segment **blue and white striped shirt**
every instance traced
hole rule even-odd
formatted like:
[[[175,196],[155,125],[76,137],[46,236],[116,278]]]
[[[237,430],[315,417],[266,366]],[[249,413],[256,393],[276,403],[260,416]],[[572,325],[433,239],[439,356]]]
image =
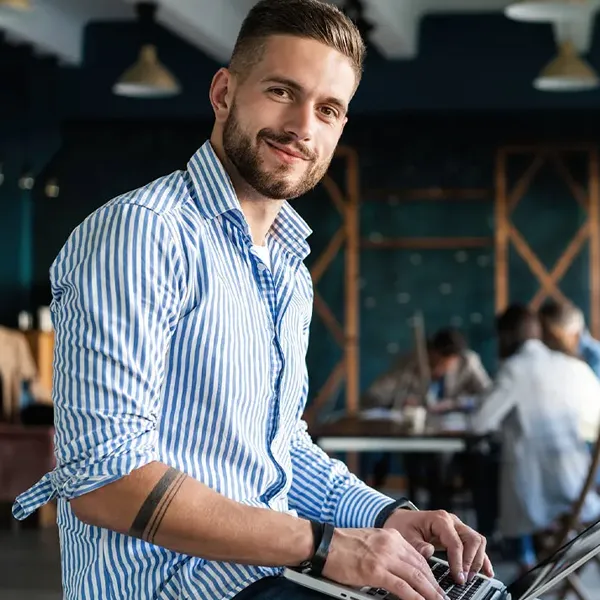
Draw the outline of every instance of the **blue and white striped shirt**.
[[[286,202],[267,237],[272,269],[267,268],[252,248],[251,234],[228,176],[208,141],[190,160],[188,167],[115,199],[97,210],[75,229],[51,267],[53,321],[56,329],[54,379],[57,468],[16,500],[13,513],[21,519],[56,496],[66,600],[125,600],[228,599],[255,581],[281,570],[214,562],[173,552],[125,535],[83,524],[74,515],[67,500],[108,484],[155,460],[176,468],[235,501],[350,527],[372,526],[378,513],[392,500],[366,486],[312,443],[301,418],[309,389],[305,361],[312,308],[312,279],[302,260],[307,256],[309,228]]]

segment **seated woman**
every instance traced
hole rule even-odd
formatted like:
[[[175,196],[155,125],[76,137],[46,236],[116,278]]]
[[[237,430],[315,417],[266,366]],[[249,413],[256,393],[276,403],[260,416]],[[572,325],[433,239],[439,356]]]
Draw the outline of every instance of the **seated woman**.
[[[597,399],[600,395],[600,383],[591,370],[583,361],[550,349],[541,342],[541,325],[537,316],[524,306],[514,305],[497,319],[500,357],[503,361],[494,385],[473,417],[472,425],[475,433],[500,432],[502,443],[499,501],[500,506],[499,529],[504,538],[521,541],[527,552],[519,558],[526,568],[535,559],[528,536],[547,529],[561,516],[569,513],[574,502],[580,495],[590,467],[590,456],[581,430],[598,424],[600,410],[594,414],[584,407],[598,405]],[[600,497],[594,491],[587,496],[582,516],[583,521],[590,521],[600,517]]]

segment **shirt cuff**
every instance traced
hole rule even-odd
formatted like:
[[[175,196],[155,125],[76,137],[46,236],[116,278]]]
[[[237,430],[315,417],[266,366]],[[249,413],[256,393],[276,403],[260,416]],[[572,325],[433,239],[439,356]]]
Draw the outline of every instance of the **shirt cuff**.
[[[374,527],[375,523],[380,512],[395,500],[373,489],[362,483],[359,483],[348,488],[341,498],[336,511],[335,526],[344,528],[348,527],[353,528]]]
[[[56,498],[69,500],[95,490],[127,476],[133,471],[159,459],[155,450],[155,432],[151,432],[138,439],[139,447],[127,449],[126,452],[94,461],[89,457],[72,465],[58,467],[46,475],[31,488],[17,497],[13,505],[13,516],[21,521],[43,505]]]

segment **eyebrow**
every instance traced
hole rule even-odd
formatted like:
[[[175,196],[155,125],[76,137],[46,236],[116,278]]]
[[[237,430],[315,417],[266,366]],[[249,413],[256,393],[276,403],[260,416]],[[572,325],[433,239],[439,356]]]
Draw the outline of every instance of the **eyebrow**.
[[[299,93],[304,93],[305,91],[303,87],[297,82],[288,78],[280,76],[270,76],[263,79],[262,82],[265,83],[271,82],[283,85]],[[323,100],[327,104],[331,104],[337,107],[345,115],[348,110],[348,105],[338,98],[331,96]]]

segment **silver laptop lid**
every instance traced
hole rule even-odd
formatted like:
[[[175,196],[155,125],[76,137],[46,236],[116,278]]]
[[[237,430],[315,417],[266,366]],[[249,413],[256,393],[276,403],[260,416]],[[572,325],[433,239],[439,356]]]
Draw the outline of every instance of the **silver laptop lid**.
[[[513,600],[526,600],[537,598],[582,566],[592,558],[600,553],[600,521],[598,521],[560,548],[552,555],[540,563],[532,570],[509,585],[507,589]]]

